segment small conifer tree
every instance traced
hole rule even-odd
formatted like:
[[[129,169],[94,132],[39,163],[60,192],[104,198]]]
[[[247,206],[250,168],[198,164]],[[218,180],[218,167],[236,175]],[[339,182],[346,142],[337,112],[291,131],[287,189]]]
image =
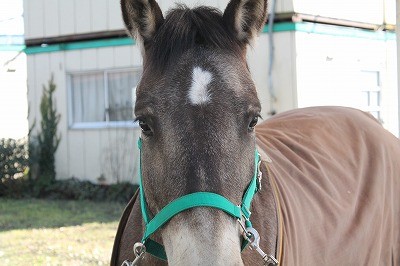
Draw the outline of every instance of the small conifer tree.
[[[40,127],[40,131],[37,136],[38,146],[38,158],[37,162],[39,167],[39,173],[35,184],[38,188],[38,192],[55,181],[56,174],[55,167],[55,154],[61,139],[60,135],[57,136],[57,128],[61,116],[57,113],[56,106],[53,95],[56,89],[56,85],[54,82],[54,77],[52,76],[48,83],[48,86],[43,85],[43,91],[40,106],[41,118]]]

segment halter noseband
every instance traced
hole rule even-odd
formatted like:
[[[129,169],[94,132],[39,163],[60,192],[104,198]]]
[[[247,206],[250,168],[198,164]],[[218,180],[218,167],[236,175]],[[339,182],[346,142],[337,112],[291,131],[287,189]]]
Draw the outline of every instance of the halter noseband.
[[[253,229],[250,220],[250,206],[253,198],[256,192],[261,189],[261,180],[262,174],[260,170],[260,165],[261,161],[259,153],[255,149],[254,174],[245,192],[240,206],[233,203],[229,200],[221,195],[210,192],[197,192],[185,195],[174,200],[161,209],[152,219],[150,219],[143,187],[142,176],[142,140],[140,137],[138,141],[138,146],[140,150],[140,161],[139,172],[140,182],[139,186],[140,194],[141,211],[145,225],[145,231],[141,241],[144,251],[139,253],[147,252],[160,259],[168,260],[163,246],[149,237],[158,230],[174,216],[186,210],[197,207],[212,207],[223,211],[233,217],[238,219],[244,231],[244,239],[242,243],[242,251],[246,246],[251,239],[252,235],[255,237],[251,231],[245,229]],[[242,217],[245,221],[245,226],[241,224]]]

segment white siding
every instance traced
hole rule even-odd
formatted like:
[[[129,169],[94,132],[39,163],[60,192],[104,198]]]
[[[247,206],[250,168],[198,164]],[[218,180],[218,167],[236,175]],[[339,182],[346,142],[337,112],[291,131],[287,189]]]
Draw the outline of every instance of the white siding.
[[[139,152],[136,143],[140,133],[139,129],[130,130],[114,129],[109,129],[100,131],[101,150],[99,159],[101,164],[100,167],[101,172],[113,182],[124,180],[130,180],[138,183]]]
[[[208,6],[212,6],[218,8],[222,11],[224,11],[226,7],[229,2],[229,0],[179,0],[181,1],[173,0],[167,0],[165,1],[158,1],[159,4],[161,8],[164,13],[169,9],[173,7],[178,3],[183,3],[189,7],[194,7],[204,5]],[[291,0],[278,0],[276,4],[276,12],[292,12],[293,10],[293,5]],[[268,2],[271,3],[271,1]]]
[[[75,1],[71,0],[67,0],[69,1],[58,1],[59,5],[59,12],[55,11],[59,16],[58,15],[59,23],[59,33],[54,36],[61,35],[67,35],[73,33],[75,33]]]
[[[297,71],[296,67],[295,32],[285,32],[283,33],[279,33],[275,35],[275,57],[272,74],[273,76],[273,84],[277,100],[276,104],[276,110],[278,113],[298,107],[297,98]]]
[[[120,30],[124,29],[119,4],[119,0],[24,0],[25,30],[25,35],[26,39],[31,39],[45,37],[50,37],[102,31],[116,30]]]
[[[81,71],[81,51],[79,50],[74,50],[76,51],[71,51],[65,52],[65,71],[73,72],[76,71]]]
[[[62,139],[56,154],[56,164],[57,178],[62,179],[73,177],[96,182],[100,176],[104,176],[109,183],[119,181],[132,181],[137,182],[138,152],[136,141],[139,135],[139,130],[130,128],[80,129],[70,129],[68,125],[68,85],[67,74],[71,72],[115,68],[136,67],[141,65],[142,60],[137,46],[123,46],[117,47],[91,49],[28,55],[28,82],[29,90],[28,97],[31,108],[29,119],[31,125],[36,120],[37,129],[40,124],[40,116],[39,107],[43,84],[47,84],[52,72],[57,88],[55,96],[57,104],[57,109],[61,116],[61,120],[58,129]],[[114,61],[114,56],[125,57]]]
[[[302,107],[320,105],[338,105],[364,109],[362,93],[365,88],[362,83],[362,71],[374,71],[379,72],[379,76],[381,91],[381,117],[384,126],[395,135],[398,130],[397,102],[396,81],[396,69],[394,41],[384,41],[350,37],[313,34],[299,32],[296,33],[297,73],[297,85],[298,107]]]
[[[274,34],[275,54],[272,75],[272,82],[277,101],[272,104],[268,90],[268,65],[269,53],[268,34],[262,34],[256,44],[254,49],[249,49],[248,58],[251,71],[258,90],[259,97],[262,104],[262,117],[267,118],[271,104],[278,113],[295,108],[319,105],[337,105],[363,108],[360,93],[361,89],[359,81],[361,70],[379,71],[381,76],[381,88],[382,92],[381,111],[384,127],[394,134],[399,136],[399,117],[397,77],[398,69],[396,65],[396,42],[392,40],[375,40],[371,39],[328,35],[324,34],[313,34],[301,32],[279,32]]]
[[[59,34],[59,14],[58,10],[60,10],[59,6],[59,1],[49,0],[44,0],[43,4],[44,10],[44,21],[43,19],[44,25],[44,35],[47,36],[55,36]],[[71,16],[71,14],[68,15]]]
[[[384,1],[385,13],[385,21],[387,24],[396,25],[396,0],[382,0]]]
[[[189,7],[194,7],[204,5],[216,7],[223,10],[226,6],[229,1],[227,0],[185,0],[177,1],[171,0],[168,0],[164,1],[157,1],[161,8],[164,14],[165,14],[165,12],[172,8],[177,4],[175,3],[180,3],[184,4]]]
[[[75,34],[91,32],[91,18],[92,17],[91,2],[90,0],[89,0],[75,0],[75,13],[74,11],[76,25],[75,23]]]
[[[276,0],[276,13],[288,13],[292,12],[308,14],[319,16],[324,16],[334,18],[371,23],[382,24],[384,20],[390,24],[395,24],[395,14],[394,10],[395,0],[371,0],[367,1],[361,0],[353,0],[349,1],[345,0],[340,0],[336,1],[332,0],[319,1],[315,0]],[[158,1],[163,11],[166,11],[174,5],[174,2],[178,2],[183,3],[190,7],[193,7],[199,5],[207,5],[217,7],[223,11],[229,1],[227,0],[221,0],[217,1],[213,0],[182,0],[180,1]],[[269,1],[269,9],[270,11],[272,1]]]
[[[120,1],[116,0],[108,0],[108,29],[113,30],[120,29],[124,29],[124,26],[122,18],[120,5]]]
[[[105,164],[100,160],[100,156],[102,153],[101,147],[105,144],[101,140],[101,131],[97,130],[87,130],[85,131],[77,131],[83,134],[79,137],[84,140],[84,145],[80,148],[84,151],[83,153],[85,165],[84,163],[84,175],[82,176],[89,177],[94,181],[103,174],[105,177],[112,178],[112,176],[108,175],[102,171],[101,165]],[[127,167],[121,164],[120,167],[124,168]],[[126,163],[128,162],[123,162]]]
[[[268,85],[269,49],[268,34],[262,34],[257,41],[254,48],[250,48],[248,52],[248,59],[251,72],[257,88],[259,97],[262,105],[262,117],[267,118],[272,107],[276,112],[283,112],[297,107],[296,83],[295,52],[295,47],[294,32],[280,32],[274,34],[274,41],[275,51],[272,75],[272,84],[274,93],[277,99],[276,103],[271,101]]]
[[[361,0],[326,0],[322,1],[316,0],[293,0],[294,10],[295,12],[325,17],[335,18],[376,24],[382,24],[385,22],[394,25],[395,23],[395,0],[367,0],[369,1]]]
[[[265,118],[268,117],[268,113],[270,108],[270,96],[268,90],[268,63],[269,53],[268,34],[262,34],[254,45],[255,46],[248,49],[247,57],[249,66],[252,76],[258,92],[258,96],[260,100],[262,107],[262,111],[261,116]]]
[[[24,0],[24,12],[28,17],[28,22],[25,22],[25,38],[38,38],[44,36],[45,36],[44,27],[44,19],[46,14],[44,12],[44,1],[42,0]]]
[[[277,0],[276,3],[276,13],[289,13],[294,11],[294,7],[293,2],[295,0]],[[271,2],[273,1],[269,1],[269,5],[271,8]]]
[[[89,173],[85,173],[85,160],[87,152],[92,153],[94,157],[97,152],[92,149],[86,150],[85,143],[85,131],[77,131],[69,130],[68,133],[68,143],[69,149],[68,149],[67,159],[69,174],[66,178],[73,177],[81,179],[88,179],[92,181],[96,181],[96,176],[93,176]],[[65,177],[57,175],[57,178],[62,179]],[[58,169],[59,160],[56,164],[56,169]],[[100,164],[97,165],[100,166]]]
[[[114,66],[114,56],[115,48],[111,47],[107,47],[109,48],[105,48],[101,49],[101,53],[99,50],[99,53],[97,57],[98,59],[98,66],[100,69],[113,68]]]
[[[23,0],[23,12],[24,28],[24,32],[25,36],[31,36],[30,31],[31,27],[30,22],[30,12],[28,12],[29,8],[28,2],[27,0]]]
[[[383,7],[382,0],[369,1],[359,0],[327,0],[323,1],[309,0],[294,0],[294,7],[295,11],[302,13],[334,18],[340,18],[355,21],[369,22],[379,24],[383,21]]]
[[[101,52],[105,49],[100,50],[99,56],[98,53],[98,49],[84,49],[86,50],[81,50],[81,54],[80,58],[81,62],[81,71],[86,71],[96,69],[98,65],[97,62],[97,60],[100,56],[101,58]]]
[[[124,29],[119,2],[119,0],[24,0],[25,28],[26,39],[84,33]],[[395,0],[371,0],[367,1],[361,0],[327,0],[323,1],[311,0],[277,0],[276,5],[276,13],[283,13],[294,12],[334,18],[378,24],[388,23],[394,25],[396,21]],[[169,0],[157,1],[164,12],[174,6],[176,2],[185,4],[191,7],[202,5],[214,6],[222,10],[227,6],[228,0],[181,0],[179,1]]]
[[[120,67],[128,67],[133,65],[133,58],[134,58],[132,49],[128,46],[123,46],[118,49],[114,50],[114,56],[113,54],[115,65],[117,65]],[[136,55],[136,57],[140,57],[141,59],[141,55]],[[141,65],[141,60],[138,60],[140,63]]]
[[[108,1],[106,0],[91,0],[91,23],[92,27],[91,30],[94,31],[101,31],[108,28],[108,13],[107,15],[108,9]],[[119,13],[115,14],[116,15]]]

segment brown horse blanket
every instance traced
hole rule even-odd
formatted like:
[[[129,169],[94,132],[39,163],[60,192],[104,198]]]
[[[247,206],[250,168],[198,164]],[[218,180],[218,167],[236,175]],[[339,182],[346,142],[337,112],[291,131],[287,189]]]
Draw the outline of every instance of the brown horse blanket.
[[[278,213],[278,250],[277,255],[281,265],[400,265],[400,140],[388,132],[371,116],[356,109],[332,107],[313,107],[286,112],[273,117],[256,127],[257,144],[262,157],[266,161],[269,171],[263,176],[268,176],[275,188],[275,197]],[[138,241],[140,236],[133,237],[129,231],[141,230],[140,202],[134,197],[123,214],[115,241],[111,265],[119,265],[124,258],[133,259],[132,249],[133,241]],[[268,184],[265,177],[262,183]],[[261,208],[257,213],[263,213]]]
[[[257,128],[257,143],[262,151],[268,155],[273,162],[269,164],[271,177],[276,183],[281,218],[282,250],[281,265],[400,265],[400,141],[381,127],[372,116],[357,110],[345,108],[316,107],[290,111],[271,118]]]

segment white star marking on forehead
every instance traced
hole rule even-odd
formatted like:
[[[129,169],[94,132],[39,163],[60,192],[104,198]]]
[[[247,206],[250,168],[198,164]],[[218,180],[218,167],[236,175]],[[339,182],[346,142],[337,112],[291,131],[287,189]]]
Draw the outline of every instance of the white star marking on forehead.
[[[199,67],[195,67],[193,70],[192,82],[188,95],[190,101],[192,105],[197,105],[206,104],[210,102],[211,100],[211,96],[207,88],[210,83],[211,83],[212,79],[212,74],[209,72],[204,70]]]

